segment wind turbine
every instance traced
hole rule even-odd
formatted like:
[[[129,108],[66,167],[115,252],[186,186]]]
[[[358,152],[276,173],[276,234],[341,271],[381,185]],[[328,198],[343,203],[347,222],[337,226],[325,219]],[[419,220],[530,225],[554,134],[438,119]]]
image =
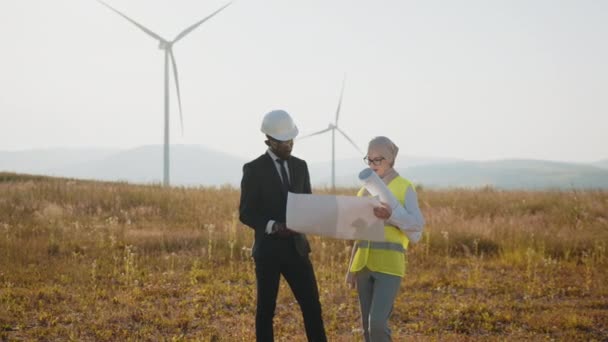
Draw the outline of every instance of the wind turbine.
[[[173,45],[179,41],[202,24],[230,5],[231,3],[225,5],[201,20],[188,27],[181,32],[172,40],[168,40],[155,33],[109,5],[103,1],[97,0],[100,3],[116,13],[136,26],[151,37],[159,41],[159,49],[164,50],[165,55],[164,70],[164,162],[163,185],[168,187],[170,182],[169,169],[170,160],[169,151],[169,98],[169,61],[172,65],[173,73],[177,94],[177,98],[179,107],[181,130],[183,135],[183,123],[181,99],[177,65],[173,51]]]
[[[351,144],[353,146],[362,154],[364,153],[362,151],[355,143],[344,131],[339,128],[338,123],[340,113],[344,90],[346,77],[344,77],[341,90],[338,104],[335,117],[335,121],[333,123],[329,123],[328,127],[324,129],[317,132],[306,135],[300,138],[301,139],[323,134],[331,130],[332,136],[332,175],[331,182],[333,191],[335,191],[335,136],[337,131],[345,137]]]

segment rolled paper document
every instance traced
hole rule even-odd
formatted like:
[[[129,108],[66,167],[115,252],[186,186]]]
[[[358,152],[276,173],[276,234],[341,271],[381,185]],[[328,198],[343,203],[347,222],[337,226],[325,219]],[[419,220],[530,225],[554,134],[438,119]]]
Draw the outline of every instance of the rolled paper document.
[[[359,178],[362,184],[372,196],[378,197],[380,201],[388,204],[393,210],[401,204],[399,202],[377,174],[370,168],[366,168],[359,173]]]

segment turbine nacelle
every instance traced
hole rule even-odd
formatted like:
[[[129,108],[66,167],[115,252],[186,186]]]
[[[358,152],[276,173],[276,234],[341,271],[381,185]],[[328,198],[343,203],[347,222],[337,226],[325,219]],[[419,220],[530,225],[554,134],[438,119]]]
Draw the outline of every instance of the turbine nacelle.
[[[173,42],[169,42],[164,40],[161,40],[160,39],[158,48],[162,50],[168,50],[172,48]]]

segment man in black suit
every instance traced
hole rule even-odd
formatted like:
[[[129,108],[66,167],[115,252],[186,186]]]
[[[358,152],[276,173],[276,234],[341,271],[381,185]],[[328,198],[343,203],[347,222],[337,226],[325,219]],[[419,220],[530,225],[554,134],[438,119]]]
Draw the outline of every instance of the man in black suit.
[[[251,252],[255,262],[257,286],[256,332],[257,341],[273,341],[273,322],[280,279],[280,274],[284,276],[300,306],[303,315],[308,341],[322,342],[326,340],[317,285],[313,268],[309,258],[310,246],[305,236],[289,229],[286,224],[287,193],[311,193],[310,179],[306,162],[291,155],[293,140],[298,135],[298,130],[287,112],[280,110],[274,110],[265,115],[262,125],[262,132],[266,134],[268,150],[258,158],[244,165],[241,186],[240,211],[240,221],[255,230],[255,241]]]

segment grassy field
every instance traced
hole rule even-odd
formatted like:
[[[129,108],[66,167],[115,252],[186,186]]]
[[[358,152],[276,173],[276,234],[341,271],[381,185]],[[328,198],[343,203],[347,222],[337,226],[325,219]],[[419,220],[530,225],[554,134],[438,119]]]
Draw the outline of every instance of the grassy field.
[[[239,223],[237,214],[239,191],[232,188],[166,189],[156,186],[140,186],[0,174],[0,340],[98,340],[102,341],[147,340],[254,341],[255,279],[250,253],[253,231]],[[427,223],[424,239],[408,251],[408,269],[390,321],[395,341],[498,341],[509,340],[607,341],[608,333],[608,191],[508,192],[489,189],[471,190],[419,191],[420,204]],[[325,324],[330,341],[360,341],[359,314],[356,293],[342,283],[350,251],[350,242],[311,237],[312,257],[319,284]],[[275,334],[278,341],[305,341],[299,306],[282,280],[275,322]],[[356,189],[339,189],[341,194],[354,194]]]

